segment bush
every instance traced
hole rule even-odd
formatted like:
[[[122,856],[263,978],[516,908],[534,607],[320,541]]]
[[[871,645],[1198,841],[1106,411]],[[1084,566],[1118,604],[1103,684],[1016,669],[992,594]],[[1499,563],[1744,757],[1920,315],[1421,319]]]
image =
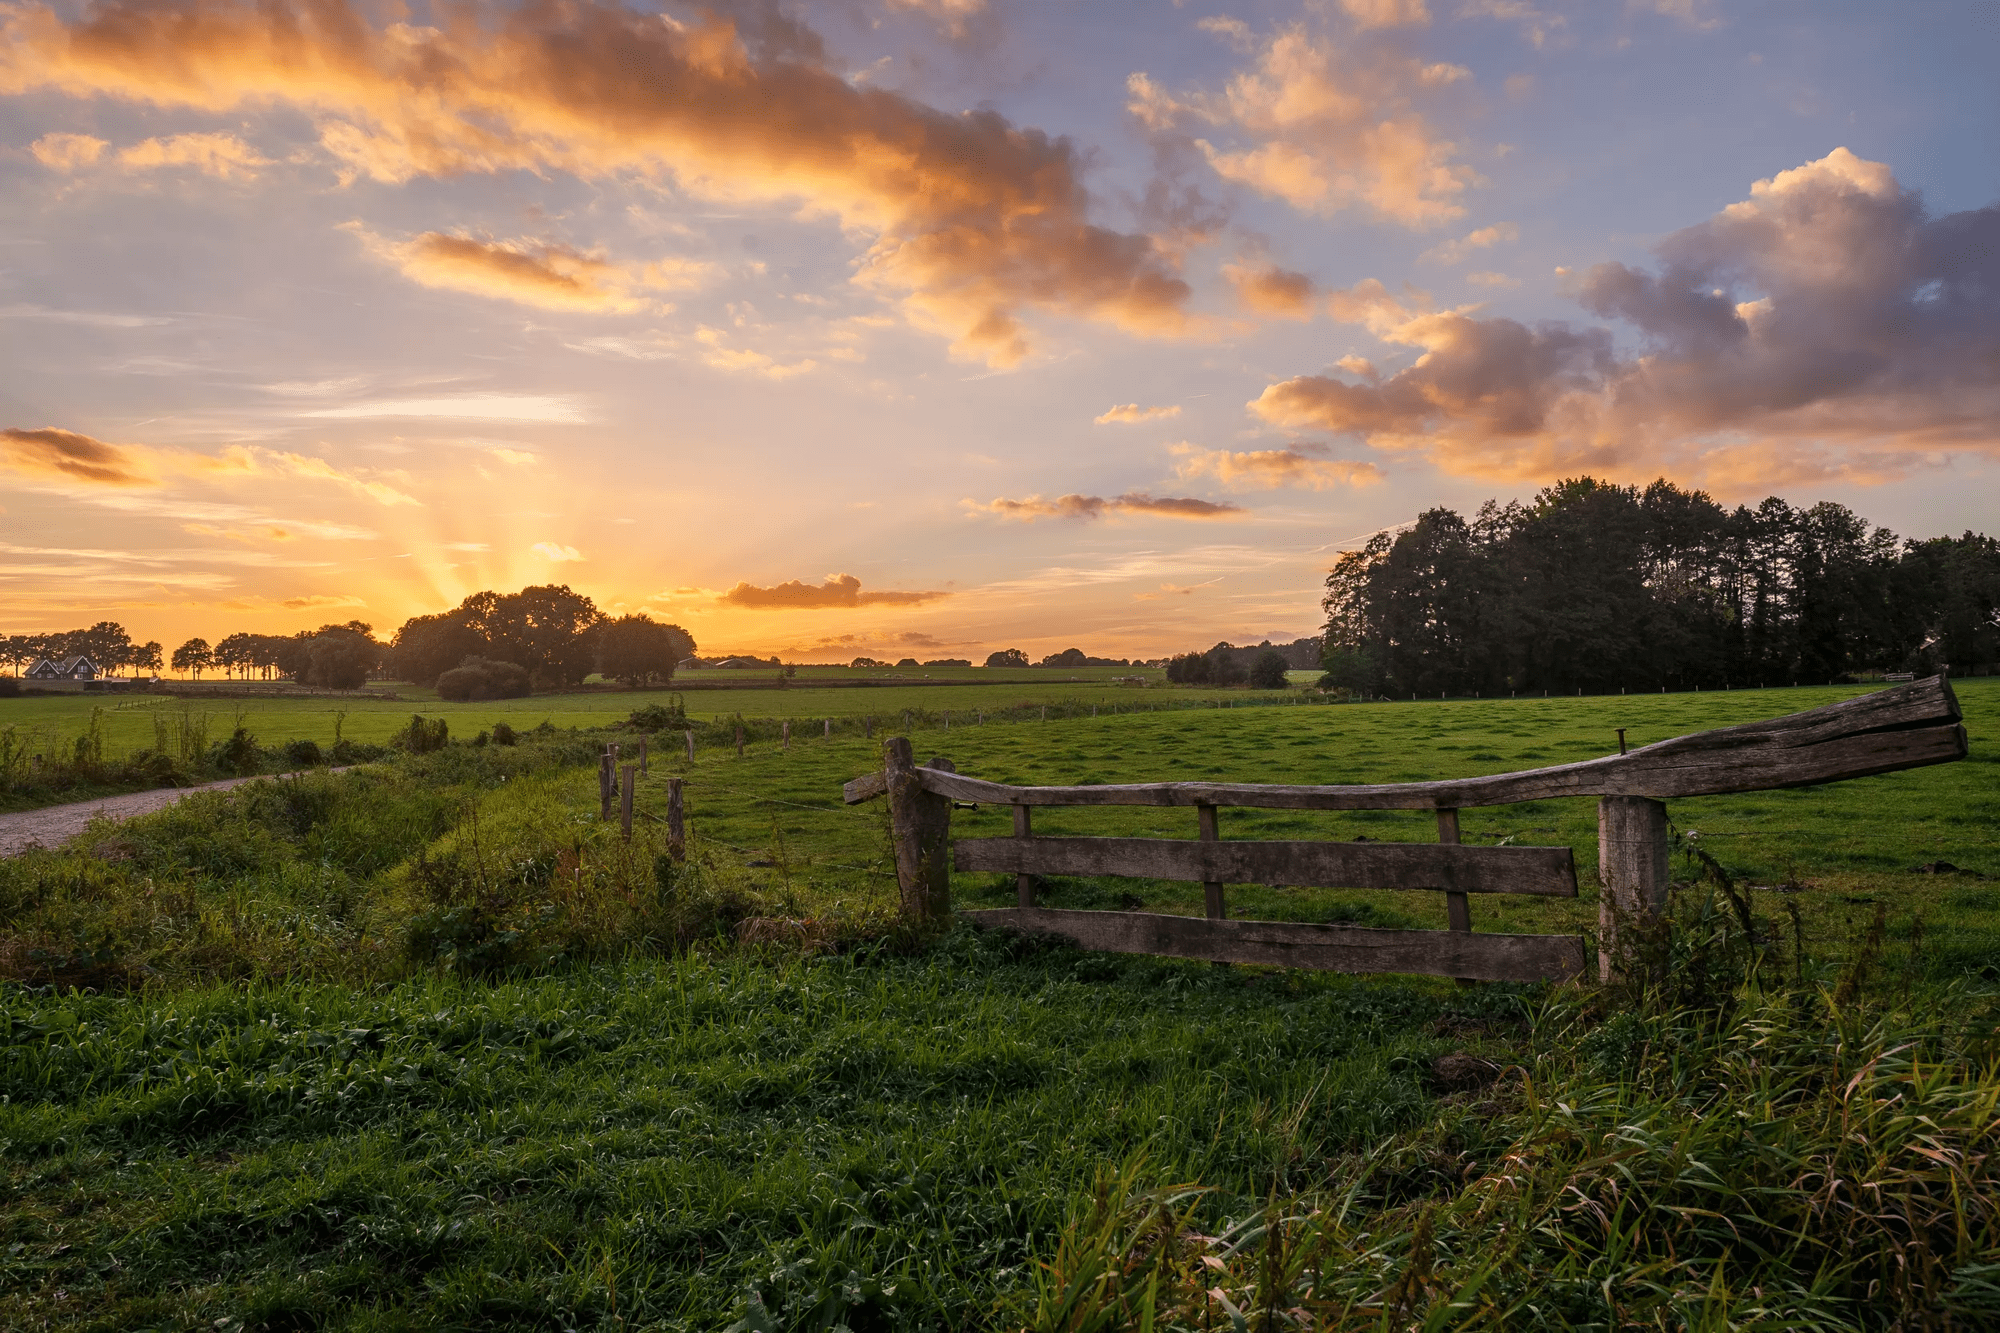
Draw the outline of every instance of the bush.
[[[243,727],[237,726],[228,739],[215,744],[210,758],[211,766],[220,771],[240,775],[254,774],[261,771],[261,755],[254,736]]]
[[[298,767],[315,767],[325,762],[323,753],[317,742],[311,739],[299,739],[288,743],[285,747],[284,752],[287,762]]]
[[[1265,650],[1250,667],[1249,682],[1254,689],[1281,689],[1287,686],[1287,664],[1283,656],[1274,650]]]
[[[392,745],[413,754],[422,754],[442,749],[448,743],[448,725],[444,719],[428,719],[414,714],[409,724],[392,738]]]
[[[21,693],[21,686],[18,679],[11,677],[0,677],[0,697],[19,697]]]
[[[518,733],[509,725],[503,721],[495,724],[491,733],[491,740],[494,745],[503,746],[512,746],[518,744]]]
[[[626,724],[629,728],[650,733],[665,730],[684,730],[689,724],[682,701],[677,697],[671,706],[655,704],[648,705],[631,713]]]
[[[533,690],[528,671],[513,663],[473,657],[439,676],[436,687],[441,698],[452,702],[480,701],[528,696]]]

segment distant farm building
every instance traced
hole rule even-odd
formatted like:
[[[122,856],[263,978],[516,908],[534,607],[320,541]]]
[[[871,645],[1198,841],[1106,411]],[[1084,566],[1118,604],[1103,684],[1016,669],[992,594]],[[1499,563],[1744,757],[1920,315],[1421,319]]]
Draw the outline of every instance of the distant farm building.
[[[75,656],[62,659],[44,658],[37,661],[26,674],[27,679],[58,681],[95,681],[103,675],[101,668],[86,656]]]

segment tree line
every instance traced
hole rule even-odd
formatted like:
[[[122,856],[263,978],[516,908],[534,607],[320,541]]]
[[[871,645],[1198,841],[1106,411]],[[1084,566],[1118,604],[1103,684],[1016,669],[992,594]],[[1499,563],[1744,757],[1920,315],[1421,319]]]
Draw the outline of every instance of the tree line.
[[[1978,534],[1907,541],[1831,501],[1797,509],[1777,497],[1729,510],[1699,490],[1684,490],[1663,479],[1641,489],[1584,477],[1559,481],[1525,504],[1486,502],[1470,520],[1448,508],[1429,509],[1398,535],[1380,534],[1338,560],[1325,582],[1323,651],[1328,683],[1371,695],[1693,689],[1820,682],[1864,672],[1990,672],[2000,660],[2000,542]]]
[[[281,679],[322,687],[353,689],[377,675],[439,689],[446,698],[494,698],[528,694],[531,689],[576,685],[595,670],[634,686],[670,682],[678,662],[694,654],[696,641],[680,626],[658,622],[643,614],[608,617],[590,599],[563,585],[546,585],[503,594],[482,590],[448,612],[411,618],[385,643],[375,639],[371,623],[356,620],[283,635],[236,632],[214,643],[191,637],[165,656],[159,643],[134,646],[121,626],[104,621],[88,630],[0,638],[0,654],[19,671],[42,657],[88,656],[101,667],[178,671],[196,678],[218,671],[230,680]]]

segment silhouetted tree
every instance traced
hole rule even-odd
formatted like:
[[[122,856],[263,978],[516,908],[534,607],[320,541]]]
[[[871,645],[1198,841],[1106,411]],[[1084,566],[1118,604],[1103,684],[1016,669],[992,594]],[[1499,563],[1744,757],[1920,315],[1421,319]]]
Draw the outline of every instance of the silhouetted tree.
[[[1283,655],[1274,650],[1266,650],[1258,656],[1249,671],[1249,683],[1254,689],[1281,689],[1287,686],[1287,664]]]
[[[646,683],[671,681],[679,661],[694,654],[697,646],[691,635],[677,625],[660,623],[643,614],[629,614],[597,625],[595,632],[599,672],[635,687]]]
[[[212,664],[212,651],[207,641],[198,637],[188,640],[174,650],[171,659],[172,669],[186,673],[191,673],[194,679],[199,680],[202,670]]]
[[[1022,650],[1015,647],[990,653],[983,665],[989,668],[1026,668],[1031,664],[1028,655]]]

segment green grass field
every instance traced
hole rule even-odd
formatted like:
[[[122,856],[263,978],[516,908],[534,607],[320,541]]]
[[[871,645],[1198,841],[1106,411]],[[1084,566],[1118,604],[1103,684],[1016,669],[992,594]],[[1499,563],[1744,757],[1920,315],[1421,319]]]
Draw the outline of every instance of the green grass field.
[[[849,733],[655,756],[632,844],[597,819],[593,734],[562,731],[201,797],[61,851],[1,862],[0,1277],[8,1328],[340,1329],[1240,1329],[1264,1308],[1308,1310],[1307,1328],[1980,1328],[2000,1318],[2000,1087],[1994,981],[2000,957],[2000,681],[1957,685],[1974,751],[1968,762],[1797,791],[1671,803],[1670,816],[1751,888],[1752,938],[1683,887],[1664,987],[1623,993],[1339,977],[1077,953],[960,929],[927,944],[896,933],[882,804],[842,807],[839,784],[878,765],[880,744]],[[1181,709],[1082,716],[923,728],[915,744],[969,774],[1013,781],[1390,781],[1503,771],[1615,752],[1618,725],[1636,742],[1802,709],[1859,691],[1827,688],[1664,697]],[[1595,802],[1573,799],[1465,812],[1466,840],[1573,845],[1584,889],[1577,901],[1476,899],[1475,929],[1571,930],[1595,921]],[[1437,895],[1234,888],[1233,915],[1443,925]],[[1435,838],[1427,816],[1223,811],[1224,836]],[[1047,890],[1058,905],[1199,912],[1198,885],[1062,880]],[[1036,831],[1194,835],[1191,810],[1044,811]],[[694,846],[689,870],[661,866],[664,777],[687,777]],[[958,876],[960,905],[1011,902],[1012,885]],[[955,811],[958,833],[1003,832],[1005,811]],[[1942,859],[1974,874],[1914,873]]]
[[[899,681],[895,672],[841,672],[841,678],[874,677],[886,683],[866,688],[815,686],[831,669],[800,668],[799,678],[785,689],[758,688],[629,691],[614,689],[544,695],[505,701],[448,703],[433,691],[404,685],[383,688],[397,698],[299,698],[66,695],[0,699],[0,728],[13,727],[39,751],[58,753],[89,727],[94,712],[99,712],[107,758],[118,758],[155,743],[155,718],[204,720],[209,736],[227,735],[239,722],[267,747],[305,738],[330,747],[338,736],[362,743],[385,743],[416,712],[446,718],[454,737],[468,738],[501,722],[523,729],[541,724],[588,729],[616,723],[640,707],[682,700],[691,719],[835,719],[836,726],[859,732],[863,716],[874,719],[878,727],[898,725],[906,710],[953,715],[961,724],[980,713],[1029,706],[1096,705],[1101,711],[1266,698],[1264,692],[1167,687],[1159,671],[1088,669],[1071,672],[938,669],[931,675],[971,683],[934,686]],[[711,670],[686,673],[689,680],[730,684],[748,679],[775,682],[776,676]],[[1119,676],[1146,675],[1151,683],[1143,686],[1115,679]],[[1295,673],[1294,686],[1316,679],[1315,673]]]

